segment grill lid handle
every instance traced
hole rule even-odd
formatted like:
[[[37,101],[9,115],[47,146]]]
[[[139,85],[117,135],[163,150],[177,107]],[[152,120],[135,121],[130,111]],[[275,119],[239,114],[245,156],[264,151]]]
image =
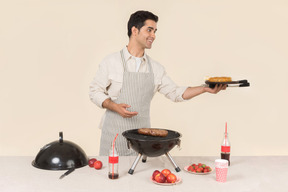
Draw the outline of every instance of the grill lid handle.
[[[127,145],[128,149],[130,149],[132,145],[130,141],[130,140],[127,139]]]
[[[181,143],[181,142],[180,138],[177,142],[178,147],[180,147]]]
[[[179,150],[181,150],[182,149],[180,145],[181,145],[181,141],[182,140],[178,139],[176,145],[177,145]]]
[[[63,143],[63,132],[59,132],[59,143]]]

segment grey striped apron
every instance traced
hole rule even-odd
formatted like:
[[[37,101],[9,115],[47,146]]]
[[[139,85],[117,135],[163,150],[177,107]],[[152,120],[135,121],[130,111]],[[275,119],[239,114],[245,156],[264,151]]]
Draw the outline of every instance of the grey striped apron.
[[[117,113],[113,111],[106,109],[106,116],[103,124],[101,137],[100,148],[100,156],[108,156],[109,150],[111,148],[111,144],[115,137],[118,132],[119,134],[116,140],[116,145],[118,153],[122,156],[126,156],[137,155],[133,149],[128,149],[127,144],[126,138],[122,137],[122,132],[132,129],[143,128],[150,128],[150,104],[154,94],[154,76],[151,64],[147,55],[147,58],[149,70],[149,73],[135,72],[128,72],[126,68],[126,64],[123,53],[123,50],[120,52],[124,69],[123,78],[123,82],[121,91],[119,96],[114,102],[118,104],[122,103],[129,104],[131,107],[126,110],[133,111],[137,111],[139,114],[131,118],[124,118]]]

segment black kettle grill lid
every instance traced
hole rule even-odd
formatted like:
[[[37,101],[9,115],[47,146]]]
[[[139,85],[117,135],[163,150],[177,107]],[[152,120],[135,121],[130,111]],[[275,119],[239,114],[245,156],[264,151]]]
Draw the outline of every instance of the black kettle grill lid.
[[[79,168],[87,165],[88,164],[88,160],[87,156],[82,148],[76,144],[70,141],[64,140],[63,139],[63,134],[61,131],[59,134],[59,141],[55,141],[48,144],[41,148],[35,159],[32,163],[33,166],[37,168],[49,170],[66,170],[75,168]]]

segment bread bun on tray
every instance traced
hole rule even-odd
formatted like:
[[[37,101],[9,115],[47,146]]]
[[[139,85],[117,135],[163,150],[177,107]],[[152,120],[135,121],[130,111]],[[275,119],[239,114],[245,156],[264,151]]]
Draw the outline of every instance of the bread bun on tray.
[[[211,77],[207,80],[210,82],[231,82],[232,80],[232,78],[230,77]]]

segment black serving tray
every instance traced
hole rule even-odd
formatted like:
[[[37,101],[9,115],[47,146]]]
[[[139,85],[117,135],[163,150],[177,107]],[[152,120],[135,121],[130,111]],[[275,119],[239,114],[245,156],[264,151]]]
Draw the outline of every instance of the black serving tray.
[[[211,88],[214,88],[218,83],[218,85],[223,84],[228,86],[226,87],[249,87],[250,85],[250,83],[248,81],[248,80],[231,81],[225,82],[211,82],[207,80],[207,81],[204,82]]]

